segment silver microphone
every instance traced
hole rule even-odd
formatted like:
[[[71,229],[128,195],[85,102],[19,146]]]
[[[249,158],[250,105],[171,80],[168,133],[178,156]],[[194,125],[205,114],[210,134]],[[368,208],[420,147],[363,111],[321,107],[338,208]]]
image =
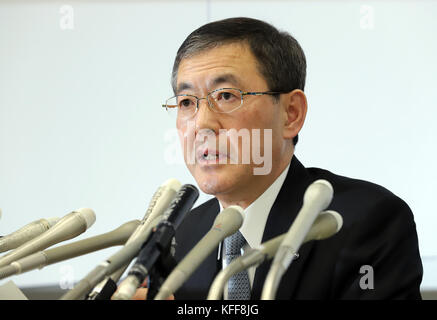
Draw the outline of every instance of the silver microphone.
[[[142,219],[140,224],[134,232],[129,238],[126,243],[127,246],[129,244],[139,237],[143,236],[145,234],[150,234],[152,228],[156,226],[160,220],[163,213],[162,211],[156,209],[155,207],[159,198],[163,196],[161,195],[166,192],[172,191],[173,189],[179,191],[181,185],[179,181],[175,179],[170,179],[163,183],[155,192],[151,200],[148,208]],[[117,270],[105,278],[92,289],[88,296],[88,299],[92,300],[98,296],[108,282],[117,283],[117,282],[125,271],[128,266],[130,261]],[[172,199],[173,200],[176,194],[176,192]],[[172,187],[169,189],[170,184]],[[162,204],[166,204],[163,201]]]
[[[95,221],[96,217],[93,210],[87,208],[83,208],[72,212],[62,218],[51,228],[34,239],[23,244],[6,255],[5,255],[0,258],[0,267],[7,265],[23,257],[46,248],[52,245],[75,237],[86,231]]]
[[[186,215],[190,211],[197,200],[199,195],[198,189],[194,186],[190,184],[186,184],[181,187],[177,194],[164,215],[169,217],[164,220],[154,229],[154,233],[150,236],[142,247],[137,257],[135,262],[128,272],[128,276],[119,284],[117,289],[110,299],[115,300],[130,300],[134,295],[137,289],[150,273],[154,274],[153,270],[160,269],[159,265],[161,264],[160,259],[167,260],[170,256],[173,261],[174,249],[173,245],[176,231]],[[155,289],[153,283],[150,288],[149,295],[152,295]]]
[[[263,262],[273,258],[280,244],[285,237],[285,233],[284,233],[260,245],[260,247],[247,250],[242,256],[234,260],[225,268],[221,270],[214,280],[210,288],[207,300],[217,300],[221,299],[224,288],[225,285],[232,276],[250,267],[259,265]],[[342,225],[342,216],[335,211],[329,210],[321,213],[316,219],[310,230],[303,241],[305,243],[314,240],[320,240],[328,238],[337,233],[340,229]]]
[[[158,293],[154,299],[159,300],[165,299],[175,292],[186,281],[202,262],[219,244],[223,239],[239,230],[244,220],[243,209],[238,206],[230,206],[220,212],[216,218],[211,229],[194,247],[174,269],[163,283]]]
[[[303,205],[291,226],[278,248],[265,281],[261,297],[262,300],[270,300],[274,299],[281,279],[286,270],[287,270],[306,235],[309,231],[317,216],[328,207],[332,200],[333,196],[333,188],[329,182],[321,179],[314,182],[308,187],[304,194]]]
[[[33,239],[46,231],[56,224],[60,219],[59,217],[52,217],[54,218],[41,219],[34,221],[7,235],[0,238],[0,252],[4,252],[18,247],[24,243]]]
[[[150,213],[146,214],[148,217],[144,223],[140,225],[137,229],[132,235],[133,239],[117,252],[107,259],[103,261],[83,278],[76,286],[61,297],[61,300],[75,300],[84,298],[93,288],[107,276],[117,271],[122,267],[127,266],[130,262],[138,253],[142,245],[152,232],[152,228],[158,224],[162,216],[180,188],[182,183],[175,179],[170,179],[163,184],[152,199],[149,207]],[[141,228],[139,232],[138,228]]]
[[[109,232],[99,235],[43,251],[37,252],[17,260],[6,266],[0,268],[0,279],[3,279],[12,275],[23,273],[37,268],[41,269],[46,266],[62,261],[113,246],[118,245],[123,245],[135,229],[140,223],[138,220],[134,220],[128,222]]]
[[[171,194],[171,198],[165,199],[171,201],[165,206],[165,210],[167,210],[170,203],[175,197],[177,192],[181,187],[181,183],[175,179],[171,179],[167,181],[157,190],[152,198],[151,204],[146,212],[143,219],[140,224],[131,236],[127,241],[126,244],[129,244],[139,238],[144,237],[145,234],[149,235],[154,227],[160,222],[162,214],[165,212],[159,208],[155,208],[155,204],[162,195],[163,192],[176,190],[175,194]],[[111,279],[115,282],[117,282],[128,266],[128,263],[121,268],[115,272],[110,275]],[[167,202],[161,202],[161,205],[164,206]],[[173,186],[169,189],[167,188],[169,185]]]

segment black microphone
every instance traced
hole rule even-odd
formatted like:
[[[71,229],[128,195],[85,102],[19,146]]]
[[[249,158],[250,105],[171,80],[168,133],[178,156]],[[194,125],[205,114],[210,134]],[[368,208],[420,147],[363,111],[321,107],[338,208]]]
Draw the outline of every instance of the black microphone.
[[[173,242],[176,230],[186,215],[191,209],[198,198],[199,192],[195,186],[188,184],[184,184],[181,188],[172,202],[164,214],[164,218],[157,226],[154,232],[144,244],[137,257],[136,261],[130,269],[127,278],[120,283],[117,290],[112,297],[113,300],[126,300],[131,299],[137,289],[147,276],[152,277],[151,273],[152,269],[160,268],[163,270],[156,270],[154,277],[166,276],[177,263],[173,258],[174,254]],[[148,297],[152,295],[150,287]],[[151,281],[159,281],[157,278]],[[160,272],[165,273],[160,276]]]
[[[200,265],[213,250],[227,237],[238,231],[241,226],[242,226],[244,218],[244,209],[236,205],[231,205],[221,211],[216,217],[211,228],[181,261],[176,266],[165,280],[154,298],[156,300],[162,300],[167,298],[178,290]]]
[[[143,244],[148,238],[152,232],[153,227],[157,225],[159,221],[157,221],[164,213],[174,198],[181,185],[179,181],[175,179],[169,179],[159,187],[153,196],[143,220],[127,241],[124,247],[119,250],[108,258],[103,261],[93,269],[70,290],[59,299],[64,300],[76,300],[81,299],[87,295],[97,284],[107,282],[103,280],[109,275],[111,275],[119,270],[129,263],[139,252]]]

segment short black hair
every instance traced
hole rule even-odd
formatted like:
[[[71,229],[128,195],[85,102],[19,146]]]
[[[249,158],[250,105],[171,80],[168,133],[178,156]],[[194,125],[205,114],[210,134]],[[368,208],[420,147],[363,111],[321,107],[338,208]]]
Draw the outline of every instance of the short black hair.
[[[187,37],[178,50],[173,66],[172,77],[172,86],[175,93],[176,91],[177,74],[180,62],[185,58],[193,56],[206,50],[226,44],[238,42],[242,43],[246,42],[257,61],[259,70],[264,77],[269,87],[269,91],[278,91],[289,92],[296,89],[304,91],[306,75],[306,60],[304,52],[296,39],[287,32],[280,31],[270,24],[260,20],[244,17],[237,17],[212,22],[204,25],[195,30]],[[296,145],[298,140],[298,134],[293,139],[293,144]]]

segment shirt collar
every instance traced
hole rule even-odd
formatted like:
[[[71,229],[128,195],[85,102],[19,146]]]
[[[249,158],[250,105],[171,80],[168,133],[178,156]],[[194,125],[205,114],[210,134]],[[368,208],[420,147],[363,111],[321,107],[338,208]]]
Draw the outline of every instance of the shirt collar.
[[[290,164],[288,165],[274,182],[251,204],[244,210],[244,221],[240,229],[240,231],[243,235],[251,248],[257,248],[261,243],[263,234],[269,213],[283,184],[289,170]],[[219,201],[220,211],[224,209]]]

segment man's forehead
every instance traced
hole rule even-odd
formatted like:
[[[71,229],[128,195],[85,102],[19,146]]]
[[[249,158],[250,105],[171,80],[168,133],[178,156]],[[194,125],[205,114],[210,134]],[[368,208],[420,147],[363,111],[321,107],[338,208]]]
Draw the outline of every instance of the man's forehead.
[[[225,83],[232,86],[237,87],[244,85],[247,81],[247,77],[252,77],[254,72],[258,73],[257,62],[247,45],[240,43],[234,43],[219,46],[211,49],[205,50],[195,55],[181,60],[178,70],[177,77],[176,93],[186,90],[195,89],[196,85],[193,82],[197,80],[196,75],[200,74],[202,79],[202,85],[206,85],[209,89]]]

